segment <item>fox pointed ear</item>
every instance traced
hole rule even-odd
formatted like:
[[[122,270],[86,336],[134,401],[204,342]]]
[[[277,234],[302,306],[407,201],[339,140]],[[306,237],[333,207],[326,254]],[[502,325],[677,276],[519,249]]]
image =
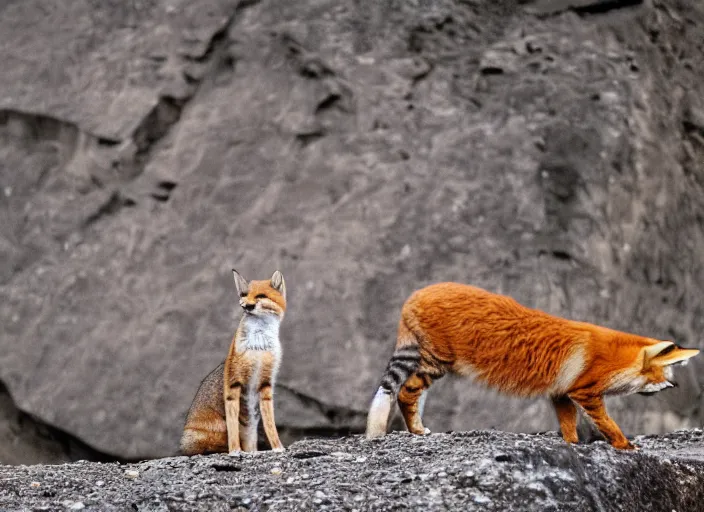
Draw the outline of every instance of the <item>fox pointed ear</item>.
[[[238,295],[242,296],[248,294],[249,285],[246,279],[242,276],[234,269],[232,269],[234,278],[234,280]]]
[[[647,368],[651,366],[656,362],[653,360],[661,354],[666,354],[671,351],[675,348],[675,344],[670,341],[659,341],[658,343],[654,343],[643,348],[643,368]]]
[[[668,341],[662,341],[643,348],[644,356],[644,360],[647,365],[647,361],[648,362],[667,350],[669,351],[675,348],[675,343]]]
[[[665,343],[670,343],[662,349],[656,355],[648,359],[647,365],[652,366],[658,366],[663,367],[679,363],[686,364],[688,359],[700,353],[700,349],[692,349],[684,348],[669,342],[662,342]]]
[[[272,276],[270,282],[271,286],[278,291],[279,291],[285,300],[286,296],[286,288],[284,279],[282,274],[280,271],[276,270]]]

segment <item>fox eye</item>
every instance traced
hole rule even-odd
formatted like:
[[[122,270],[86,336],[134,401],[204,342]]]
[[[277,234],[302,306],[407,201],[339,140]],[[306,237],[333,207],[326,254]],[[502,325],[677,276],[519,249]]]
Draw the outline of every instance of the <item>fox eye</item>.
[[[247,296],[247,294],[248,293],[244,292],[240,294],[240,297],[243,298]]]
[[[255,299],[258,299],[267,298],[265,294],[259,294],[255,296]]]

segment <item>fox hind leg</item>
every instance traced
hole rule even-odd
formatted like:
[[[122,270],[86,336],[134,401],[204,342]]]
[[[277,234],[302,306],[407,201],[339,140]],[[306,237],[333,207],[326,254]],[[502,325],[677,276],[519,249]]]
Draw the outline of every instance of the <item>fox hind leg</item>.
[[[208,408],[204,408],[193,412],[189,418],[183,432],[180,444],[181,453],[185,455],[192,455],[210,453],[217,453],[226,452],[228,447],[227,440],[227,429],[225,419],[221,414]]]
[[[227,451],[227,434],[224,430],[222,431],[205,430],[192,428],[184,429],[180,444],[181,454],[190,456],[198,454],[221,453]]]
[[[392,408],[394,399],[398,396],[401,387],[415,371],[419,365],[421,360],[418,344],[398,346],[387,366],[369,410],[367,421],[366,438],[372,438],[385,435],[388,421]]]
[[[558,419],[563,439],[568,443],[578,443],[577,424],[577,410],[573,401],[567,396],[557,396],[551,398],[552,403]]]
[[[194,455],[198,454],[227,452],[227,429],[225,419],[223,392],[223,384],[224,362],[210,372],[201,383],[189,409],[180,443],[180,451],[185,455]]]
[[[430,375],[414,373],[406,381],[401,388],[398,398],[398,403],[408,430],[412,433],[421,435],[431,433],[423,425],[421,417],[427,395],[427,391],[432,382]]]

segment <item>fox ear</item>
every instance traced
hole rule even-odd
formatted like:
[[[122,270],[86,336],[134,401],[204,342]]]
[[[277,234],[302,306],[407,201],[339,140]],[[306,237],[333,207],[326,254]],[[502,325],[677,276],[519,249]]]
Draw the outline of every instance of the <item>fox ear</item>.
[[[700,352],[698,349],[688,349],[682,348],[669,341],[664,341],[644,348],[644,366],[667,366],[684,361],[696,355]]]
[[[275,289],[285,298],[286,296],[286,289],[285,282],[283,276],[281,272],[277,270],[274,273],[271,278],[270,285]]]
[[[649,346],[643,347],[644,358],[644,362],[647,363],[664,352],[668,352],[675,348],[674,343],[667,341],[662,341]]]
[[[238,295],[242,296],[248,294],[249,285],[246,279],[242,276],[234,269],[232,269],[234,278],[234,280]]]

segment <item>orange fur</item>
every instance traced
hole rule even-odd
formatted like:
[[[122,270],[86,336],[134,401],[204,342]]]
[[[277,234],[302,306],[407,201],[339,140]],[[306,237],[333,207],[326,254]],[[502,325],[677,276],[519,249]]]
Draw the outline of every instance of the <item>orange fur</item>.
[[[414,292],[402,308],[396,351],[390,362],[370,411],[367,432],[368,438],[384,434],[388,417],[388,401],[396,395],[407,426],[412,433],[424,433],[418,405],[421,395],[437,379],[448,373],[467,375],[505,393],[524,397],[547,396],[552,398],[565,440],[576,443],[576,402],[616,448],[633,448],[605,411],[603,396],[656,390],[673,385],[668,380],[669,365],[696,355],[699,351],[680,348],[670,343],[558,317],[521,305],[512,298],[460,283],[439,283]]]

